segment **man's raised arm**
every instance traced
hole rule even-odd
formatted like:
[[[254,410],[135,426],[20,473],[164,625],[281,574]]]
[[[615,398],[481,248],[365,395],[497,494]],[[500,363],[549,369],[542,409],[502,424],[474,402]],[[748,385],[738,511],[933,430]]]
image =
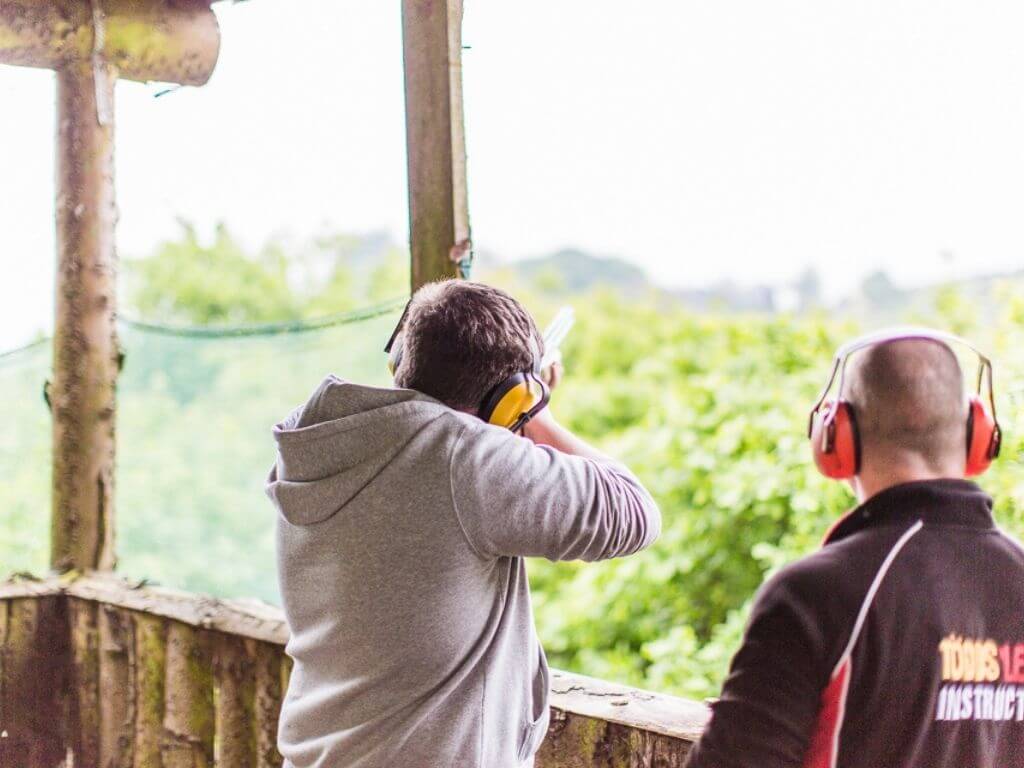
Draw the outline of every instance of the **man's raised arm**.
[[[600,453],[557,423],[546,409],[527,426],[527,440],[496,430],[464,430],[453,451],[452,472],[461,481],[453,484],[453,502],[469,543],[482,556],[537,556],[555,560],[600,560],[632,554],[653,543],[660,531],[660,513],[653,499],[629,470]]]

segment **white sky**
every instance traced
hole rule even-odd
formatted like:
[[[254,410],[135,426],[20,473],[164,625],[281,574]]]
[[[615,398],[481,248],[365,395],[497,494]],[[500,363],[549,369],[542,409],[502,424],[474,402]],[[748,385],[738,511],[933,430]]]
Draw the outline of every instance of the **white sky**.
[[[502,3],[467,0],[464,64],[472,224],[478,249],[516,259],[570,244],[643,263],[654,278],[669,285],[697,285],[720,279],[781,282],[816,264],[833,294],[852,288],[865,272],[882,266],[905,283],[1024,267],[1024,4],[991,0],[713,0],[556,0]],[[224,46],[211,84],[154,98],[162,87],[121,82],[117,94],[117,179],[121,254],[144,254],[184,216],[208,230],[219,219],[252,246],[277,232],[302,237],[324,227],[344,231],[390,230],[398,241],[406,237],[404,134],[399,3],[395,0],[253,0],[235,5],[218,4]],[[0,66],[0,349],[22,342],[49,323],[52,310],[54,83],[49,72]]]

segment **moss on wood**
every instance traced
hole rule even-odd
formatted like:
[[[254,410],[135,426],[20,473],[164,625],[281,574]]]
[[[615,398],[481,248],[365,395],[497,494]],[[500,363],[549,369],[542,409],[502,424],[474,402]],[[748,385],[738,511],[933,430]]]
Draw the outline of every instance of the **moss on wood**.
[[[537,768],[681,768],[690,745],[687,741],[599,719],[553,710],[548,734],[536,757]]]
[[[97,605],[88,601],[68,601],[72,657],[71,672],[72,708],[71,737],[75,768],[99,768],[101,764],[99,750],[100,727],[99,686],[99,639]]]
[[[164,723],[165,736],[162,751],[164,768],[208,768],[213,765],[214,734],[215,726],[213,669],[208,635],[187,625],[168,621],[167,644],[166,692]]]
[[[161,744],[163,731],[165,696],[166,642],[164,620],[142,614],[134,614],[135,664],[135,718],[133,768],[162,768]]]

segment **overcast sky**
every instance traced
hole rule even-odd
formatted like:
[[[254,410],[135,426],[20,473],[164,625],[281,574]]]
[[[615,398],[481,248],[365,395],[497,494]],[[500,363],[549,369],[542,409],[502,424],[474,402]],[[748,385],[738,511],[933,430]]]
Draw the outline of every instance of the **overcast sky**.
[[[466,0],[464,68],[472,224],[478,249],[515,259],[570,245],[635,261],[666,285],[698,285],[721,279],[784,282],[811,264],[823,272],[828,290],[840,294],[871,269],[886,268],[898,281],[915,282],[1024,267],[1024,4],[1007,0],[815,0],[636,0],[520,0],[514,4]],[[121,215],[117,236],[121,254],[144,254],[184,216],[207,231],[220,219],[253,247],[278,232],[300,238],[323,228],[356,232],[387,229],[400,241],[407,236],[400,21],[398,0],[253,0],[235,5],[218,3],[223,42],[218,67],[209,85],[155,97],[161,86],[121,82],[117,92],[117,192]],[[49,324],[52,311],[54,81],[50,72],[0,66],[0,348],[13,346]]]

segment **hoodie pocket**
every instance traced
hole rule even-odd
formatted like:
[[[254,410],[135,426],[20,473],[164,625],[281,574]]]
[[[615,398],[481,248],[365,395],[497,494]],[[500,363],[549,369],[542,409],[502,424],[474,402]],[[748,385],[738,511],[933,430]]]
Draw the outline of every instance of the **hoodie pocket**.
[[[524,701],[523,724],[517,758],[521,762],[526,760],[537,751],[547,732],[549,721],[549,671],[543,649],[538,649],[539,663],[537,672],[534,677],[530,696]]]

